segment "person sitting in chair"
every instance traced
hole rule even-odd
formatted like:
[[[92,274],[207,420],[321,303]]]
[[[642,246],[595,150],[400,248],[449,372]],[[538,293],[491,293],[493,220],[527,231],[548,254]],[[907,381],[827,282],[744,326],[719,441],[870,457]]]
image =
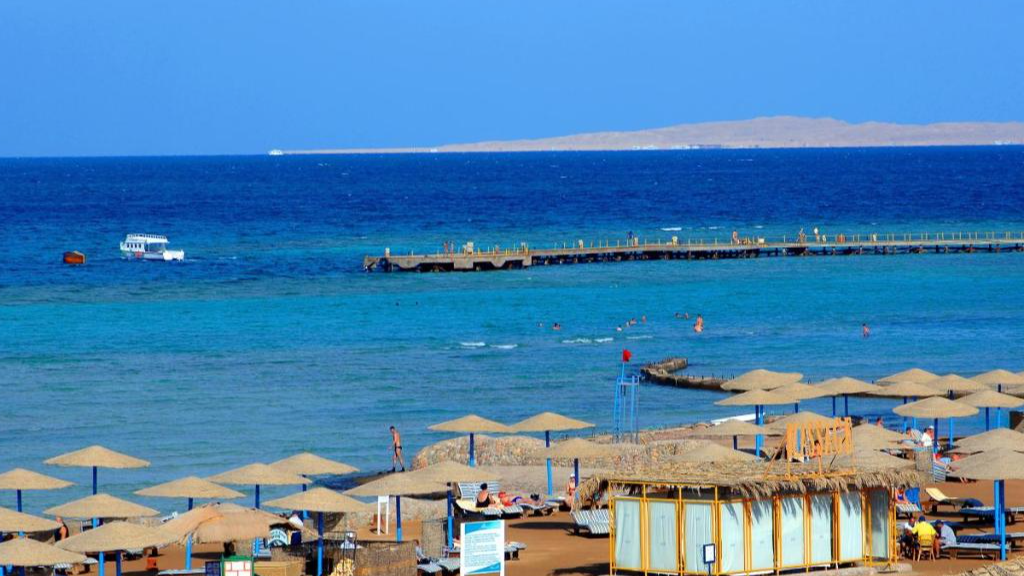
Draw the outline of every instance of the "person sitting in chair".
[[[486,483],[480,484],[480,490],[476,497],[475,504],[477,508],[488,508],[497,504],[498,504],[497,500],[490,494]]]

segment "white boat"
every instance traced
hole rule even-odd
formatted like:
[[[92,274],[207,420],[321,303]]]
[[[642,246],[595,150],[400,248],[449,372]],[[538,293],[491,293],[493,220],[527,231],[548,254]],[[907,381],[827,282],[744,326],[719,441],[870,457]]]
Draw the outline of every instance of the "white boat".
[[[120,244],[120,248],[123,258],[130,259],[165,261],[182,261],[184,257],[184,250],[171,250],[167,248],[168,240],[165,236],[146,234],[128,234]]]
[[[279,149],[272,149],[267,153],[271,156],[282,156],[284,155],[284,151]]]

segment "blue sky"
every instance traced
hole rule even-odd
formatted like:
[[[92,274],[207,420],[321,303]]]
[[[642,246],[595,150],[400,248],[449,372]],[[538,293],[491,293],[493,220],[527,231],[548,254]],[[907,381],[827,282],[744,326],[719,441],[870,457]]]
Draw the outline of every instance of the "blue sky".
[[[864,0],[851,1],[629,0],[429,0],[303,0],[299,1],[227,0],[2,0],[0,14],[0,156],[199,154],[261,153],[271,148],[410,146],[558,135],[585,131],[638,129],[692,122],[784,114],[917,123],[952,120],[1024,120],[1024,3],[1017,0],[975,2]]]

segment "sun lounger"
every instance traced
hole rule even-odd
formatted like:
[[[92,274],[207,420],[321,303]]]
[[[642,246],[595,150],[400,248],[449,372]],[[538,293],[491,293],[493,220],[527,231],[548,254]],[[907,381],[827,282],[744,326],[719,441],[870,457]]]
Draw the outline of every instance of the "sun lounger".
[[[950,472],[948,464],[940,461],[933,461],[932,472],[933,481],[937,483],[945,482],[947,479]]]
[[[897,502],[895,505],[897,517],[904,516],[909,518],[921,512],[921,508],[912,502]]]
[[[935,513],[940,505],[947,505],[953,507],[954,509],[963,507],[967,502],[967,498],[962,498],[950,497],[946,495],[937,487],[926,487],[925,490],[931,501],[931,509],[932,513]]]
[[[965,522],[971,518],[984,519],[994,518],[994,507],[990,506],[982,507],[964,507],[960,509],[958,513],[963,516]],[[1008,523],[1014,523],[1018,514],[1024,513],[1024,507],[1008,507],[1003,509],[1007,517]]]
[[[460,558],[445,558],[436,560],[435,563],[443,569],[445,573],[456,574],[460,572],[461,563]]]
[[[158,572],[158,576],[192,576],[201,574],[205,574],[205,568],[195,568],[190,570],[182,569],[165,570]]]
[[[995,559],[1000,555],[1000,548],[998,544],[976,543],[961,543],[959,542],[955,545],[941,547],[941,550],[949,553],[952,559],[956,559],[963,555],[976,555],[986,559],[990,555]]]
[[[574,533],[579,535],[582,529],[586,529],[589,534],[593,536],[602,536],[610,534],[610,521],[607,509],[598,509],[596,510],[579,510],[571,512],[571,517],[574,523]]]
[[[524,508],[518,505],[506,506],[499,508],[476,508],[476,498],[480,490],[480,483],[458,483],[458,493],[459,499],[457,503],[468,501],[468,507],[459,503],[459,507],[468,512],[475,512],[487,516],[514,517],[522,516],[524,513]],[[499,482],[487,482],[489,493],[496,495],[501,489]],[[499,513],[494,514],[488,510],[495,510]]]
[[[995,533],[980,533],[976,534],[963,534],[957,537],[958,543],[998,543],[999,539],[999,535]],[[1005,534],[1007,542],[1008,541],[1024,540],[1024,532],[1009,532]]]

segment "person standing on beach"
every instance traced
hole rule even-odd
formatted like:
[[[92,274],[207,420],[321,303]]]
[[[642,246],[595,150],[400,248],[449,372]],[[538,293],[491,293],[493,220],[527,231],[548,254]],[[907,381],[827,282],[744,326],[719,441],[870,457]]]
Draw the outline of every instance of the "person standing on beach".
[[[391,446],[392,450],[392,467],[391,471],[392,473],[396,471],[396,464],[400,464],[402,473],[405,471],[404,459],[402,453],[401,436],[393,424],[390,428],[390,432],[392,436],[392,442]]]

